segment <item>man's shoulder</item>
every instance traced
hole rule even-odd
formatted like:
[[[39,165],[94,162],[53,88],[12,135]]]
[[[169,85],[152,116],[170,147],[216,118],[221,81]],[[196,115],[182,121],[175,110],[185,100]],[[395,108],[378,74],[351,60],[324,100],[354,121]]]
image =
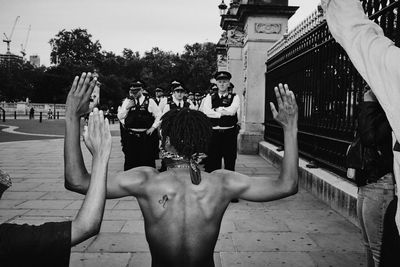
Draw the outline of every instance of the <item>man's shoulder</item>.
[[[215,177],[218,177],[224,185],[225,187],[230,188],[234,188],[238,186],[239,185],[246,184],[248,181],[248,176],[237,172],[223,169],[219,169],[209,173]]]
[[[143,166],[142,167],[138,167],[127,170],[118,174],[121,184],[122,187],[129,187],[134,186],[138,184],[142,184],[152,178],[156,177],[159,173],[155,168]]]

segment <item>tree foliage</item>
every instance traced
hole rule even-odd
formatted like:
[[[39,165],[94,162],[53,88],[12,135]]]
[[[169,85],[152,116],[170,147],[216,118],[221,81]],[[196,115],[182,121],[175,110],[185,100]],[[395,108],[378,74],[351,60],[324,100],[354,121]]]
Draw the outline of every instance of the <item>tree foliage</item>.
[[[101,105],[116,106],[120,104],[122,98],[126,96],[131,80],[142,79],[146,84],[151,95],[157,87],[169,88],[170,83],[174,80],[178,80],[182,82],[186,89],[196,92],[204,92],[208,87],[210,78],[216,70],[216,45],[212,43],[197,43],[185,46],[182,54],[160,50],[156,46],[143,54],[126,47],[120,55],[107,51],[101,51],[100,41],[92,41],[92,35],[87,30],[78,28],[70,31],[62,30],[49,42],[52,46],[51,55],[51,61],[54,65],[50,67],[33,68],[29,63],[25,63],[21,66],[11,71],[0,67],[0,101],[9,101],[24,100],[27,96],[34,102],[54,102],[61,103],[65,102],[67,93],[74,76],[86,72],[97,70],[101,84]]]
[[[97,56],[100,52],[101,48],[99,41],[92,42],[92,35],[88,33],[86,29],[77,28],[70,31],[62,30],[53,38],[49,42],[52,48],[50,56],[51,60],[51,63],[55,64],[71,66],[70,65],[88,66],[93,65]]]

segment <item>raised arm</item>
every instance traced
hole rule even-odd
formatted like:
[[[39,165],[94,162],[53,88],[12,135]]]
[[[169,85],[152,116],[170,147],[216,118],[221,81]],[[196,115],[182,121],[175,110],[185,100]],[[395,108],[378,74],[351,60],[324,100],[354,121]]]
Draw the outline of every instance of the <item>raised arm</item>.
[[[104,211],[106,192],[107,171],[109,158],[111,150],[111,137],[108,119],[104,119],[103,112],[94,108],[94,112],[90,114],[88,126],[85,129],[84,137],[86,145],[93,156],[92,161],[92,167],[90,183],[83,203],[76,217],[72,222],[71,227],[71,244],[75,245],[95,235],[99,232]]]
[[[66,107],[64,148],[64,164],[65,186],[68,189],[74,191],[79,187],[88,188],[90,178],[90,174],[88,173],[84,163],[80,142],[80,127],[81,117],[89,112],[89,100],[95,85],[96,79],[90,82],[91,77],[91,73],[82,73],[81,77],[76,76],[74,80],[67,98]]]
[[[86,168],[83,159],[80,142],[80,118],[89,112],[89,100],[97,79],[91,81],[91,73],[87,74],[83,73],[80,78],[76,77],[67,98],[66,123],[66,128],[64,146],[64,157],[65,187],[69,190],[85,195],[89,187],[91,177]],[[132,195],[131,192],[135,192],[136,188],[132,188],[141,182],[146,173],[141,171],[121,173],[107,180],[106,198],[117,198]]]
[[[283,198],[297,193],[298,189],[298,158],[297,135],[297,130],[298,110],[294,95],[289,89],[287,85],[279,84],[279,87],[274,88],[278,104],[278,112],[272,102],[270,105],[274,119],[279,122],[283,128],[284,136],[284,155],[280,174],[278,178],[270,177],[250,177],[238,173],[218,170],[218,172],[225,178],[230,198],[240,198],[245,200],[261,202],[269,201]]]
[[[400,112],[400,73],[399,63],[400,59],[400,48],[396,47],[390,39],[384,36],[384,33],[381,27],[372,21],[366,16],[359,0],[322,0],[322,6],[326,12],[326,18],[330,31],[335,39],[344,49],[349,56],[354,66],[371,88],[384,111],[397,140],[400,141],[400,121],[397,117]],[[400,189],[400,174],[399,170],[400,160],[399,152],[394,151],[395,166],[394,171],[398,192]],[[396,215],[396,223],[400,230],[400,209],[398,209]],[[398,208],[400,205],[400,198],[398,198]]]

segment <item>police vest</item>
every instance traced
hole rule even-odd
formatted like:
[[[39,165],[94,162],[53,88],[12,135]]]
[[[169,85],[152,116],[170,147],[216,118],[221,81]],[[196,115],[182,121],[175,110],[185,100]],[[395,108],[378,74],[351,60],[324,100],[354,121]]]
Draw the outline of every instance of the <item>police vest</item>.
[[[215,109],[219,107],[227,107],[231,105],[236,94],[232,93],[228,93],[225,97],[220,98],[218,93],[214,93],[216,94],[211,95],[212,107],[212,109]],[[219,118],[210,118],[213,128],[214,126],[227,127],[231,127],[236,125],[238,121],[237,114],[236,112],[234,115],[230,116],[226,115],[222,116]]]
[[[125,120],[125,127],[129,128],[142,129],[146,129],[150,128],[153,124],[155,119],[152,114],[148,111],[149,102],[149,98],[145,96],[145,99],[141,105],[138,103],[132,107],[130,109]]]
[[[188,101],[182,100],[183,104],[183,107],[179,107],[173,100],[172,98],[168,98],[168,100],[167,104],[169,104],[170,110],[174,110],[178,109],[179,110],[183,108],[189,108],[190,104]]]
[[[163,97],[159,98],[161,99],[159,100],[155,97],[153,98],[152,98],[157,105],[158,107],[163,99]]]

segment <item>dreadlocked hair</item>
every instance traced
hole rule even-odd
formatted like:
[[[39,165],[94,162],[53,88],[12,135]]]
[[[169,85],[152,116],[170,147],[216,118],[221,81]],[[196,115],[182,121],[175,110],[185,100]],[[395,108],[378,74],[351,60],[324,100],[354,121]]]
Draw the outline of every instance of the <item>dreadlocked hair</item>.
[[[189,159],[194,154],[207,152],[209,142],[212,132],[212,127],[209,118],[203,113],[199,111],[184,108],[180,110],[171,110],[162,116],[161,121],[162,146],[165,146],[166,137],[169,137],[171,145],[176,149],[178,154]]]

